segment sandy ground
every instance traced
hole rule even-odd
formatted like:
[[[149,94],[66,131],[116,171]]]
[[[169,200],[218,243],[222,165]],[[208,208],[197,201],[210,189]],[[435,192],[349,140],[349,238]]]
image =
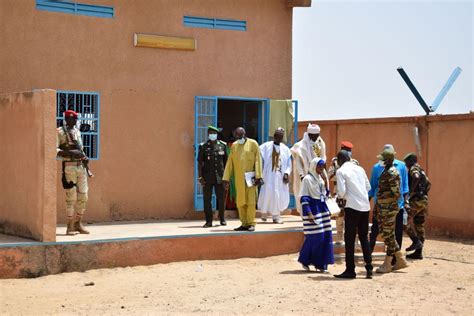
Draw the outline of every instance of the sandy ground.
[[[83,273],[68,273],[32,279],[0,280],[0,315],[85,314],[104,315],[119,314],[149,315],[154,314],[188,314],[192,313],[209,314],[322,314],[432,314],[436,315],[453,314],[473,315],[474,271],[474,241],[427,240],[425,260],[411,263],[408,269],[385,275],[377,275],[371,280],[366,279],[362,264],[357,267],[359,273],[357,280],[338,280],[331,275],[343,272],[344,266],[341,262],[331,266],[328,274],[302,271],[296,260],[296,254],[257,259],[246,258],[235,260],[185,262],[138,267],[94,270]],[[86,286],[90,281],[95,284]]]

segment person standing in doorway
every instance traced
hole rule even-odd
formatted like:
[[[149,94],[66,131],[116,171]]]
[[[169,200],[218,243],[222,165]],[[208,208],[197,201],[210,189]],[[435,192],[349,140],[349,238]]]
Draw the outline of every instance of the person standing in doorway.
[[[344,199],[338,197],[337,200],[338,204],[341,209],[340,213],[336,215],[336,229],[337,233],[336,238],[337,239],[336,244],[341,244],[344,239],[344,213],[345,203]],[[337,182],[336,173],[340,166],[338,162],[337,156],[332,158],[332,163],[329,169],[328,174],[329,180],[334,178],[333,182],[334,188],[334,195],[338,196],[337,195]],[[350,162],[358,166],[359,166],[359,162],[352,157],[352,153],[353,145],[350,141],[343,141],[341,144],[341,150],[345,151],[349,154],[350,158]]]
[[[283,222],[280,217],[280,213],[288,207],[289,201],[289,176],[291,173],[291,153],[288,147],[282,141],[284,137],[285,130],[280,127],[275,130],[273,140],[260,145],[260,149],[263,162],[263,176],[265,183],[261,188],[258,201],[258,206],[262,213],[262,220],[267,221],[267,213],[271,213],[272,217],[274,223],[282,224]]]
[[[225,166],[227,159],[227,147],[225,143],[217,139],[220,129],[213,126],[208,126],[208,140],[199,145],[198,158],[198,179],[203,188],[204,210],[206,222],[203,227],[205,228],[212,227],[213,214],[212,205],[212,192],[214,188],[218,205],[219,219],[222,226],[226,225],[224,211],[225,213],[225,192],[222,180]]]
[[[408,216],[408,223],[406,227],[406,231],[413,243],[405,251],[411,251],[416,250],[411,254],[407,255],[406,258],[411,259],[423,259],[422,252],[425,239],[425,229],[424,224],[426,219],[428,207],[428,193],[431,187],[430,182],[425,172],[418,163],[417,156],[415,153],[410,153],[405,156],[404,160],[409,171],[409,184],[410,188],[409,197],[410,208]]]
[[[66,235],[85,234],[90,234],[85,228],[82,223],[82,219],[85,211],[88,198],[88,182],[87,178],[88,174],[84,164],[88,159],[83,150],[81,134],[77,126],[78,114],[71,110],[64,111],[64,121],[63,126],[57,129],[57,155],[62,161],[63,181],[63,186],[66,191],[66,210],[68,219]]]
[[[371,278],[373,269],[371,251],[368,239],[368,232],[370,204],[368,197],[368,192],[370,189],[370,184],[366,174],[363,168],[351,162],[351,157],[348,151],[342,150],[337,154],[337,164],[339,167],[336,173],[338,187],[337,188],[338,197],[346,201],[344,210],[345,216],[345,227],[344,231],[345,249],[345,258],[346,268],[343,273],[335,276],[337,278],[346,278],[351,279],[356,278],[354,256],[354,248],[356,233],[359,237],[359,240],[362,247],[366,270],[367,274],[367,278]]]
[[[307,130],[304,134],[302,140],[294,144],[291,151],[294,164],[293,167],[293,192],[296,197],[301,190],[302,180],[308,173],[310,162],[315,158],[319,158],[326,161],[326,146],[324,141],[320,135],[320,129],[319,125],[310,123],[307,128]],[[301,214],[301,205],[299,199],[296,199],[296,204],[298,212]],[[324,169],[324,176],[327,176],[327,173]]]
[[[232,145],[230,154],[226,164],[223,178],[225,189],[228,190],[229,186],[229,181],[232,175],[234,176],[236,191],[236,204],[238,209],[241,226],[235,229],[237,231],[255,231],[255,220],[257,196],[257,186],[263,184],[262,175],[261,157],[258,143],[254,140],[246,137],[246,133],[244,127],[238,127],[235,131],[235,136],[236,140]]]
[[[377,216],[381,232],[386,248],[386,254],[384,262],[376,271],[378,273],[388,273],[394,270],[404,269],[408,266],[406,261],[403,257],[398,244],[395,238],[395,234],[396,218],[399,212],[399,207],[398,200],[400,196],[400,175],[393,163],[395,158],[393,151],[386,149],[377,157],[382,163],[384,169],[380,176],[378,183],[376,216]],[[395,263],[392,268],[392,262],[395,257]]]

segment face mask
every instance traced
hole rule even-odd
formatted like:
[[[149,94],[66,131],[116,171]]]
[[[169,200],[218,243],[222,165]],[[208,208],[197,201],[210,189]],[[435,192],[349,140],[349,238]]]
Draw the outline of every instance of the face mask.
[[[349,151],[347,152],[349,157],[352,158],[352,152]]]
[[[379,160],[379,164],[381,167],[385,167],[385,161]]]
[[[242,139],[239,139],[236,141],[240,144],[244,144],[245,142],[245,138],[240,138]]]
[[[217,139],[217,134],[209,134],[209,140],[214,141],[218,140]]]

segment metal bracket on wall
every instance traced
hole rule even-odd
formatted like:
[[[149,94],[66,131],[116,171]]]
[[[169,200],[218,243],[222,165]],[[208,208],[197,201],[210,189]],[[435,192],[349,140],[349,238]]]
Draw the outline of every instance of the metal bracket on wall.
[[[456,67],[453,71],[450,77],[433,102],[431,106],[428,106],[412,82],[402,67],[398,67],[397,70],[407,85],[426,113],[428,115],[433,112],[435,112],[450,89],[462,71],[461,67]]]

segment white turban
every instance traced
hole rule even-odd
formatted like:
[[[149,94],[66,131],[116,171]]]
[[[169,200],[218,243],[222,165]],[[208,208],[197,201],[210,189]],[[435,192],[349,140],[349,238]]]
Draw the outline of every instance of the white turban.
[[[319,125],[315,124],[310,124],[312,123],[308,124],[307,131],[308,134],[320,134],[320,129]]]

